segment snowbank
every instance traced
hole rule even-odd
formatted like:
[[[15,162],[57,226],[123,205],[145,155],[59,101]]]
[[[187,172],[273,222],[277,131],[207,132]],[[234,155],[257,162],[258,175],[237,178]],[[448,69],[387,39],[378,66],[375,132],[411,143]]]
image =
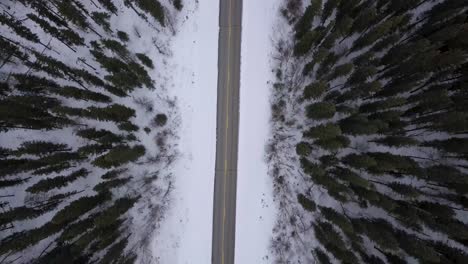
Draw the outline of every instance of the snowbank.
[[[205,0],[198,2],[184,1],[184,7],[187,17],[176,36],[171,49],[174,55],[168,62],[173,85],[169,92],[176,98],[180,114],[181,122],[179,150],[182,156],[178,161],[174,172],[175,180],[170,208],[167,217],[161,224],[161,229],[152,242],[153,255],[158,256],[158,263],[211,263],[211,254],[214,172],[216,133],[217,60],[218,40],[218,28],[219,0]]]
[[[273,200],[271,177],[267,175],[267,165],[265,161],[265,147],[269,134],[270,106],[269,102],[270,94],[268,81],[273,79],[270,61],[273,48],[271,37],[272,29],[278,14],[279,0],[272,1],[244,1],[243,7],[241,76],[239,146],[236,234],[235,263],[270,263],[268,256],[270,241],[275,220],[276,210]]]

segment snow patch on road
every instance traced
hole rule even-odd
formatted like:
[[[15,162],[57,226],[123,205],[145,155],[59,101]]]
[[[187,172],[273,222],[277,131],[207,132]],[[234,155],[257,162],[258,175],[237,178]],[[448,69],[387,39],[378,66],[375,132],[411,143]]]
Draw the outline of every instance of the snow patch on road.
[[[269,123],[270,115],[270,86],[269,81],[273,79],[271,57],[273,50],[273,44],[271,38],[273,26],[277,19],[280,0],[270,1],[244,1],[243,11],[241,67],[240,117],[238,174],[235,263],[271,263],[269,256],[269,248],[277,210],[273,198],[272,180],[268,175],[268,170],[265,158],[265,146],[269,137],[270,127]]]

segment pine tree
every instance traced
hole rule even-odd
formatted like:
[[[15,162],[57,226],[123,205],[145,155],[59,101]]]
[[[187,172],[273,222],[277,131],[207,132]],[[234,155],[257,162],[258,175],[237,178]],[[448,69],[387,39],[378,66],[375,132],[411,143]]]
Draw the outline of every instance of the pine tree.
[[[92,19],[94,20],[96,24],[100,25],[106,32],[110,33],[112,32],[109,20],[111,15],[105,12],[92,12],[91,15],[92,15]]]
[[[0,24],[5,25],[9,27],[14,30],[17,35],[35,43],[39,43],[40,42],[39,37],[28,28],[21,23],[22,22],[18,20],[12,16],[8,16],[4,13],[0,14]]]
[[[344,157],[343,156],[342,162],[347,165],[351,166],[358,169],[369,169],[377,166],[377,161],[372,157],[368,155],[364,154],[350,154]]]
[[[138,131],[139,129],[140,128],[136,125],[130,122],[121,122],[120,124],[119,122],[118,128],[125,131],[130,132]]]
[[[109,199],[110,194],[108,192],[104,192],[97,195],[91,196],[85,196],[78,199],[72,202],[61,210],[55,214],[51,221],[52,224],[62,226],[75,220],[82,215],[87,212],[91,210],[100,204]]]
[[[300,156],[306,156],[310,155],[311,151],[312,151],[311,146],[309,143],[305,142],[301,142],[296,145],[296,153]]]
[[[73,50],[72,46],[80,46],[84,45],[84,39],[78,34],[72,30],[67,28],[68,29],[60,29],[51,25],[45,20],[33,14],[28,14],[27,17],[39,25],[43,30],[63,43],[69,47]]]
[[[120,241],[111,246],[107,252],[101,260],[100,263],[105,264],[115,263],[124,256],[122,256],[122,253],[125,248],[127,244],[127,239],[121,239]]]
[[[77,134],[80,137],[95,141],[103,145],[109,145],[121,143],[124,141],[124,137],[121,135],[114,134],[113,132],[103,129],[97,130],[94,128],[90,128],[88,129],[83,129],[78,131]]]
[[[149,57],[142,53],[136,53],[137,58],[146,66],[151,69],[155,68],[154,67],[153,62]]]
[[[117,167],[126,163],[135,161],[145,154],[145,149],[142,145],[138,145],[133,147],[125,146],[118,146],[113,148],[106,154],[99,157],[93,161],[93,165],[103,168]]]
[[[363,188],[370,189],[371,185],[368,180],[367,180],[351,170],[347,168],[341,167],[335,167],[331,172],[339,179],[343,181],[347,182],[351,185],[358,186]],[[355,164],[354,167],[361,166],[363,166],[358,163],[360,161],[354,161]],[[372,163],[372,160],[370,160],[366,163]],[[349,161],[344,161],[346,162],[350,162],[350,164],[354,164]],[[345,158],[348,157],[347,155]],[[349,157],[348,160],[350,159]]]
[[[59,152],[70,151],[71,149],[65,144],[60,144],[51,142],[43,141],[26,141],[22,143],[20,147],[13,152],[11,153],[17,156],[25,155],[26,154],[40,156],[44,156],[55,152]]]
[[[84,8],[76,5],[78,3],[72,0],[65,0],[63,1],[56,2],[58,9],[59,12],[68,20],[82,29],[90,28],[89,27],[89,22],[88,24],[85,14],[84,16],[82,12],[80,9]]]
[[[304,136],[307,137],[321,139],[326,139],[333,138],[337,136],[340,136],[342,132],[341,131],[340,127],[332,123],[329,123],[325,124],[310,128],[308,131],[304,132]]]
[[[314,252],[321,264],[330,264],[332,263],[327,255],[321,250],[319,248],[315,248],[313,252]],[[325,2],[327,3],[330,1]]]
[[[318,103],[314,103],[307,106],[306,110],[306,114],[308,118],[313,119],[326,119],[331,118],[335,115],[336,109],[334,105],[330,103],[324,102],[320,102]]]
[[[101,227],[107,226],[116,221],[117,219],[131,208],[137,200],[137,199],[124,198],[120,198],[115,201],[113,205],[108,208],[100,213],[100,215],[95,218],[94,219],[94,227],[99,228],[103,228]]]
[[[303,97],[305,99],[318,99],[328,88],[328,84],[324,82],[315,82],[308,85],[304,88]]]
[[[401,136],[388,136],[383,138],[375,140],[374,141],[374,142],[382,144],[393,147],[413,146],[415,146],[419,144],[419,142],[413,138]]]
[[[129,37],[127,33],[123,31],[117,31],[117,35],[119,39],[123,42],[127,42],[129,41]]]
[[[165,25],[165,14],[164,9],[161,3],[157,0],[136,0],[135,2],[138,6],[140,8],[144,11],[148,13],[157,21],[164,27]]]
[[[329,76],[327,79],[329,80],[327,81],[331,81],[337,78],[348,75],[353,69],[354,68],[352,63],[345,63],[347,64],[342,64],[335,67],[333,71]]]
[[[303,38],[307,31],[309,31],[312,25],[312,24],[314,17],[321,11],[317,8],[317,4],[316,3],[314,7],[314,3],[311,3],[306,9],[303,15],[302,16],[298,21],[295,26],[295,36],[296,40]],[[322,1],[313,0],[315,1],[310,1],[313,2],[320,2]]]
[[[117,7],[113,4],[112,0],[98,0],[99,3],[110,12],[116,14],[117,14]]]
[[[345,134],[357,135],[374,134],[382,130],[386,129],[388,125],[380,120],[370,120],[362,115],[354,115],[347,118],[343,119],[339,121],[339,126]]]
[[[76,171],[75,171],[70,174],[66,176],[56,176],[52,178],[48,178],[41,180],[35,184],[31,186],[26,189],[27,192],[35,193],[42,192],[47,192],[52,189],[57,188],[62,188],[68,185],[73,182],[79,178],[82,178],[87,176],[90,172],[85,169],[81,169]]]
[[[86,117],[103,121],[126,122],[131,118],[135,116],[135,110],[132,109],[123,105],[117,104],[112,104],[104,108],[92,107],[87,107],[85,114]]]
[[[320,139],[316,140],[314,143],[319,146],[326,150],[332,151],[336,151],[342,148],[348,147],[350,143],[350,141],[347,137],[343,136],[338,136],[334,138]]]
[[[427,142],[424,143],[425,146],[429,146],[437,148],[447,152],[455,153],[461,155],[465,157],[468,157],[468,139],[464,138],[448,138],[450,139],[442,140],[435,140]]]
[[[301,204],[304,209],[308,211],[313,212],[316,210],[316,204],[311,200],[304,195],[302,194],[298,194],[297,199],[299,203],[300,204]]]
[[[319,207],[321,213],[326,219],[340,228],[345,234],[349,236],[354,234],[354,228],[351,222],[343,215],[334,210],[334,209],[326,207]]]
[[[91,101],[99,102],[104,103],[109,103],[112,101],[110,97],[101,93],[82,89],[76,87],[70,86],[65,86],[58,89],[51,90],[53,91],[51,92],[56,93],[67,98],[72,98],[80,100]]]
[[[174,7],[178,10],[180,10],[178,11],[182,10],[183,7],[182,0],[174,0],[173,3]]]
[[[322,24],[329,18],[333,11],[339,4],[341,0],[328,0],[326,1],[325,1],[323,9],[321,18]]]

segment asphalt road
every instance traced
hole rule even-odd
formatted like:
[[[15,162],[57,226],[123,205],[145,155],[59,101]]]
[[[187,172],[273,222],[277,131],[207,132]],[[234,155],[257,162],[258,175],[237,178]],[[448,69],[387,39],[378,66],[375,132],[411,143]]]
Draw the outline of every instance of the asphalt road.
[[[214,193],[213,220],[212,264],[234,264],[235,233],[237,168],[238,142],[239,108],[240,66],[242,0],[220,0],[219,27],[218,70],[217,113],[217,136]]]

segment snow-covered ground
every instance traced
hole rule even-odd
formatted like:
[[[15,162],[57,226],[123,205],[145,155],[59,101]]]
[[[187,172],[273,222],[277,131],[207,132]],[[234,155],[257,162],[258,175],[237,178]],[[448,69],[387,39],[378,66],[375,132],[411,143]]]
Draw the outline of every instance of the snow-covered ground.
[[[273,28],[278,16],[279,0],[269,1],[243,1],[243,7],[241,75],[239,148],[236,229],[235,263],[248,263],[271,263],[272,259],[268,257],[270,241],[272,237],[272,230],[275,222],[276,208],[273,198],[271,177],[267,175],[267,165],[265,161],[265,146],[269,137],[270,126],[269,121],[270,115],[269,90],[271,86],[268,82],[273,79],[272,68],[270,61],[273,48],[271,37]]]
[[[169,92],[172,96],[176,97],[180,115],[181,127],[180,132],[179,151],[182,156],[177,162],[174,171],[175,180],[170,207],[158,233],[152,243],[153,255],[158,256],[159,263],[211,263],[211,253],[214,175],[216,132],[217,65],[219,0],[205,0],[201,1],[184,1],[184,11],[187,16],[175,38],[171,48],[173,56],[168,62],[173,85]]]

